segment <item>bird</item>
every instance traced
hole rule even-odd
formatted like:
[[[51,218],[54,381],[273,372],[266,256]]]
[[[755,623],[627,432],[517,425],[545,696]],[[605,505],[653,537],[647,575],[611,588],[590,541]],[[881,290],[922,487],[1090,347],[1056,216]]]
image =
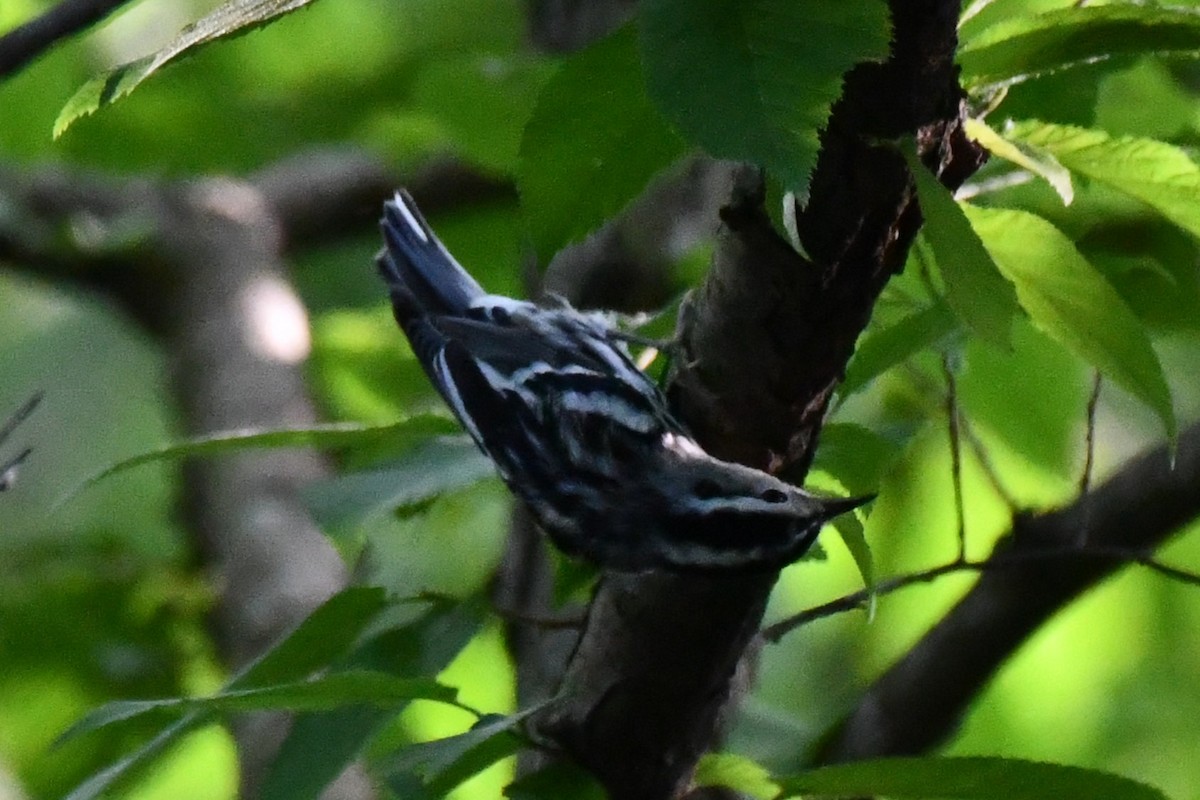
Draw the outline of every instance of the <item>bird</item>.
[[[839,498],[817,496],[761,470],[716,458],[705,451],[672,412],[659,386],[633,363],[624,336],[605,313],[578,311],[563,302],[552,308],[486,292],[440,241],[406,190],[399,190],[385,204],[380,226],[385,244],[375,263],[388,289],[394,316],[426,374],[480,450],[492,460],[503,482],[526,506],[554,545],[567,554],[613,571],[717,572],[780,569],[805,554],[826,522],[869,501],[871,497]]]

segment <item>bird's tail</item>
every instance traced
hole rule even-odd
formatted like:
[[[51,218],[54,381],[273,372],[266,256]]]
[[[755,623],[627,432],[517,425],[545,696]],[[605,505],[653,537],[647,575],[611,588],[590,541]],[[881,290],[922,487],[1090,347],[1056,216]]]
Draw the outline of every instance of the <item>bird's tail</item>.
[[[482,288],[453,257],[433,232],[407,192],[399,189],[392,200],[385,202],[381,225],[386,247],[377,259],[378,270],[388,284],[399,313],[401,305],[415,304],[426,313],[460,315],[473,300],[485,294]]]

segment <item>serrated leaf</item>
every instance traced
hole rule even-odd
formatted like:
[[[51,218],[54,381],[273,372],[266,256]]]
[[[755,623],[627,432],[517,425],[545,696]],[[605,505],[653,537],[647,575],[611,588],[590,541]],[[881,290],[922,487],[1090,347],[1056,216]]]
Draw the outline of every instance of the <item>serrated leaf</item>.
[[[652,177],[675,162],[685,151],[687,146],[660,115],[646,96],[633,26],[628,26],[568,59],[543,88],[521,142],[517,182],[532,241],[543,265],[559,248],[588,234],[638,196]]]
[[[405,747],[373,765],[374,771],[380,774],[390,783],[399,778],[415,775],[436,796],[440,796],[497,761],[519,751],[525,744],[525,739],[516,733],[519,723],[538,710],[538,706],[509,716],[491,715],[484,716],[469,730],[461,734],[429,742],[418,743]]]
[[[374,446],[389,442],[398,448],[435,436],[448,434],[459,430],[458,424],[449,417],[425,414],[387,425],[367,425],[356,423],[330,423],[291,429],[246,429],[211,433],[170,444],[124,459],[104,468],[64,494],[56,503],[56,507],[64,504],[89,487],[115,475],[146,464],[189,457],[205,457],[255,449],[310,447],[324,449],[335,449],[367,444]]]
[[[959,205],[948,191],[920,161],[912,147],[908,146],[903,151],[914,179],[921,209],[925,219],[922,235],[932,251],[945,285],[946,301],[967,327],[985,341],[1008,348],[1011,321],[1018,311],[1017,299],[1013,288],[1005,279]]]
[[[978,757],[931,758],[888,758],[830,766],[782,779],[782,798],[811,793],[836,797],[886,796],[897,800],[935,798],[962,800],[1061,800],[1065,798],[1103,798],[1107,800],[1167,800],[1163,793],[1145,784],[1111,773],[1071,766],[1006,758]]]
[[[1115,138],[1104,131],[1030,121],[1013,126],[1006,134],[1013,140],[1048,152],[1069,169],[1146,203],[1193,236],[1200,238],[1200,166],[1182,149],[1160,141],[1126,136]]]
[[[262,800],[314,800],[362,751],[369,740],[399,710],[357,706],[320,713],[302,714],[295,719],[259,793]],[[430,607],[418,617],[384,627],[355,650],[346,661],[347,667],[380,671],[399,676],[436,674],[446,667],[479,630],[488,607],[481,597],[473,597],[463,601],[441,598],[428,598]]]
[[[1016,286],[1017,294],[1035,326],[1145,402],[1160,416],[1170,442],[1174,442],[1178,431],[1171,398],[1160,363],[1139,320],[1103,276],[1079,253],[1069,238],[1043,218],[1021,211],[967,207],[965,211],[984,243],[1007,278]]]
[[[311,510],[318,523],[331,532],[351,530],[370,520],[414,505],[443,493],[458,490],[495,475],[495,468],[468,437],[441,437],[409,451],[395,460],[386,468],[342,475],[308,488],[305,493]]]
[[[921,309],[882,329],[869,329],[856,346],[853,358],[848,366],[845,378],[839,387],[839,395],[847,397],[866,387],[877,377],[892,367],[902,363],[918,353],[943,341],[958,329],[955,317],[947,304],[940,303]]]
[[[778,176],[789,189],[804,197],[819,147],[818,136],[842,90],[843,75],[857,63],[885,59],[889,53],[890,27],[887,6],[877,0],[814,0],[800,4],[791,0],[648,0],[641,5],[641,46],[648,92],[663,113],[676,124],[685,137],[717,157],[755,162]]]
[[[1009,18],[988,27],[963,42],[958,54],[964,84],[970,88],[982,88],[994,85],[1010,85],[1068,68],[1122,56],[1157,55],[1195,55],[1200,52],[1200,14],[1195,9],[1131,3],[1113,3],[1058,9],[1040,14]]]
[[[980,119],[968,118],[964,125],[966,134],[983,146],[991,153],[1023,168],[1047,181],[1060,197],[1065,205],[1070,205],[1074,198],[1074,189],[1069,171],[1047,150],[1028,142],[1016,141],[997,132]]]
[[[58,139],[77,119],[90,114],[128,94],[153,73],[185,54],[189,55],[204,45],[243,34],[310,4],[314,0],[231,0],[201,19],[184,27],[171,42],[153,54],[121,65],[90,80],[81,87],[60,112],[53,126],[53,136]]]

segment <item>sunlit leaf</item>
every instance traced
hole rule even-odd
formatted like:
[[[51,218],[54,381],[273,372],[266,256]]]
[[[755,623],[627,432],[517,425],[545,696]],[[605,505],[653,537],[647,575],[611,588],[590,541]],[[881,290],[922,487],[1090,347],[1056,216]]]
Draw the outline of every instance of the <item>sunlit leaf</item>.
[[[912,148],[907,147],[904,154],[914,178],[921,209],[925,219],[922,235],[932,251],[945,285],[946,301],[968,328],[988,342],[1003,347],[1008,347],[1011,321],[1018,310],[1017,298],[1012,286],[1006,281],[961,208],[948,191],[919,160]]]
[[[62,109],[54,124],[53,133],[55,139],[66,131],[74,121],[116,101],[129,93],[153,73],[185,54],[190,54],[207,44],[242,34],[263,26],[284,15],[309,5],[314,0],[231,0],[200,20],[185,26],[171,42],[153,54],[121,65],[90,80],[81,87]]]
[[[188,457],[212,456],[254,449],[310,447],[324,449],[335,449],[361,445],[376,447],[385,444],[402,447],[434,436],[456,432],[460,427],[449,417],[427,414],[384,425],[365,425],[357,423],[328,423],[292,429],[249,429],[211,433],[167,445],[120,461],[105,468],[66,493],[56,505],[62,505],[87,488],[107,478],[145,464]]]
[[[1178,433],[1170,393],[1159,361],[1140,322],[1104,277],[1081,255],[1069,239],[1045,219],[1026,212],[966,207],[971,222],[1006,277],[1016,286],[1020,302],[1038,328],[1088,362],[1149,405],[1160,416],[1171,442]]]
[[[964,125],[967,135],[983,146],[991,153],[1021,167],[1046,180],[1060,197],[1065,205],[1070,205],[1074,198],[1074,189],[1069,171],[1056,159],[1052,153],[1029,142],[1016,141],[994,130],[980,119],[968,118]]]
[[[399,709],[357,705],[325,712],[302,714],[295,719],[260,791],[261,800],[314,800],[353,761],[360,756],[367,743]],[[450,598],[427,598],[428,609],[415,618],[385,626],[364,642],[348,657],[346,665],[351,668],[380,671],[397,676],[434,675],[444,669],[478,632],[485,616],[487,605],[481,597],[459,600]]]
[[[735,790],[741,794],[759,800],[770,800],[778,796],[779,786],[771,777],[767,769],[751,759],[732,753],[710,753],[702,757],[697,767],[693,780],[694,786],[721,786]]]
[[[781,798],[815,794],[837,797],[885,796],[898,800],[936,798],[951,800],[1061,800],[1065,798],[1104,798],[1108,800],[1167,800],[1163,792],[1133,780],[1101,771],[1056,764],[1001,758],[978,757],[932,758],[888,758],[830,766],[782,779],[783,791]]]
[[[151,739],[136,749],[133,753],[116,761],[92,775],[66,795],[62,800],[91,800],[105,796],[112,789],[150,765],[162,755],[168,747],[194,728],[200,723],[199,715],[191,714],[165,727]]]
[[[516,753],[525,745],[525,739],[516,732],[521,722],[538,709],[534,707],[516,714],[506,716],[492,715],[483,717],[469,730],[461,734],[433,741],[409,745],[375,764],[374,770],[390,782],[403,776],[415,776],[432,791],[435,796],[439,796],[501,759]]]
[[[559,248],[590,233],[640,194],[652,177],[675,162],[687,149],[682,139],[667,124],[646,96],[633,27],[629,26],[568,59],[544,87],[523,136],[517,178],[522,205],[534,245],[544,265]]]
[[[834,527],[854,562],[862,578],[864,586],[869,590],[873,589],[875,582],[874,558],[866,539],[864,527],[859,517],[864,512],[860,510],[855,512],[841,514],[828,523]],[[847,495],[847,487],[831,473],[814,470],[810,472],[808,485],[824,493],[834,496],[842,497]],[[873,616],[875,604],[873,591],[870,600],[869,615]]]
[[[649,0],[641,5],[641,45],[649,94],[686,137],[716,157],[751,161],[778,175],[787,187],[803,197],[819,149],[818,134],[828,120],[833,102],[841,95],[844,73],[860,62],[884,59],[888,55],[890,29],[887,5],[877,0],[821,0],[799,3],[788,0]]]
[[[1155,140],[1131,137],[1112,137],[1104,131],[1036,122],[1026,122],[1012,127],[1005,134],[1013,140],[1048,152],[1069,169],[1144,202],[1194,236],[1200,238],[1200,166],[1181,148]]]
[[[817,451],[812,468],[830,474],[851,493],[857,495],[867,494],[878,490],[883,474],[899,456],[903,448],[903,443],[891,440],[861,425],[850,423],[834,422],[823,425]]]
[[[1200,14],[1195,9],[1136,3],[1081,4],[1040,14],[1009,18],[988,27],[963,42],[958,54],[964,82],[969,87],[1016,83],[1066,68],[1121,56],[1156,55],[1194,55],[1200,52]]]
[[[917,311],[888,326],[867,331],[856,346],[854,356],[847,368],[846,376],[839,388],[841,396],[849,396],[864,388],[885,371],[907,360],[916,354],[945,340],[958,329],[956,318],[947,305],[941,302]]]

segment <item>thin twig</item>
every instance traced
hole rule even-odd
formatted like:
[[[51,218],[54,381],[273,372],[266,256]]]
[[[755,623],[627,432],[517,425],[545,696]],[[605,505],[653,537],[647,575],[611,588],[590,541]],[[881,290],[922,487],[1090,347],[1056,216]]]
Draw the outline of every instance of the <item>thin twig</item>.
[[[1087,405],[1086,416],[1086,430],[1084,463],[1079,482],[1079,489],[1081,496],[1086,494],[1090,491],[1093,474],[1094,462],[1096,415],[1102,384],[1102,375],[1096,370],[1093,379],[1093,384]]]
[[[554,616],[529,614],[509,608],[493,605],[492,609],[494,613],[504,621],[530,625],[544,630],[581,629],[586,621],[584,613],[566,614]]]
[[[1077,545],[1081,547],[1087,543],[1091,526],[1091,505],[1090,492],[1094,469],[1096,415],[1103,381],[1098,370],[1093,373],[1093,384],[1086,410],[1086,424],[1084,461],[1078,485],[1082,513],[1079,527],[1075,537]]]
[[[1144,567],[1167,578],[1187,585],[1200,586],[1200,574],[1168,565],[1142,552],[1116,547],[1090,547],[1083,549],[1073,546],[1021,552],[1010,552],[982,560],[956,560],[924,570],[899,576],[879,582],[871,589],[862,589],[800,612],[764,628],[760,634],[766,641],[777,642],[788,633],[808,623],[848,611],[865,608],[872,595],[883,596],[913,585],[930,582],[945,575],[957,572],[982,572],[1015,567],[1042,560],[1070,558],[1089,558],[1124,561]]]
[[[21,423],[31,415],[43,398],[43,393],[39,391],[35,393],[0,426],[0,444],[4,443]],[[16,481],[20,467],[32,452],[32,448],[27,447],[12,458],[0,465],[0,492],[6,491],[12,488]]]
[[[39,16],[0,37],[0,78],[13,74],[47,50],[56,42],[89,27],[109,15],[113,11],[129,0],[64,0]]]
[[[871,589],[866,588],[808,609],[768,626],[761,631],[761,636],[767,641],[776,642],[789,632],[811,622],[841,613],[866,607],[872,595],[883,596],[912,585],[930,582],[944,575],[959,571],[981,571],[985,562],[961,562],[957,560],[929,569],[896,577],[876,583]]]
[[[963,563],[966,559],[966,544],[965,517],[962,482],[961,446],[956,382],[949,356],[943,352],[942,364],[946,385],[946,397],[945,401],[951,454],[951,462],[958,544],[957,563]]]
[[[960,419],[960,431],[978,461],[985,476],[996,493],[1006,505],[1010,512],[1015,512],[1021,507],[1015,497],[1003,483],[987,449],[970,423],[968,419]]]
[[[13,413],[0,429],[0,444],[3,444],[13,432],[24,420],[28,418],[40,403],[44,396],[44,392],[38,391],[33,394],[24,404]]]

